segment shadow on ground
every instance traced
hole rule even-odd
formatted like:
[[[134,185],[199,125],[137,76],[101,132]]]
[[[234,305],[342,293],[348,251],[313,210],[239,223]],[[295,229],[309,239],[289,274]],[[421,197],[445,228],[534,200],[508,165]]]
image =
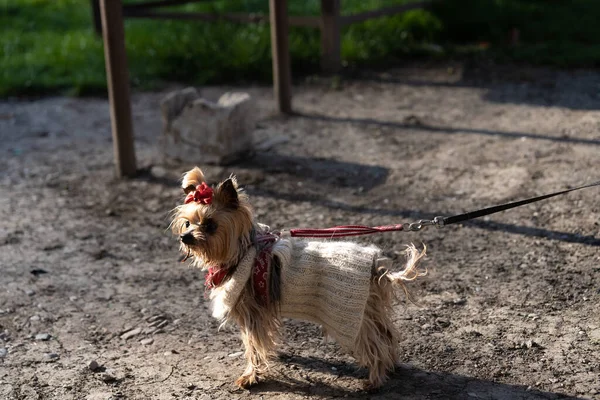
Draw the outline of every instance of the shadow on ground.
[[[507,65],[486,65],[474,61],[462,63],[460,67],[461,73],[458,79],[450,76],[446,79],[432,79],[427,76],[427,66],[416,66],[416,73],[402,75],[398,74],[391,75],[386,73],[366,72],[350,73],[349,78],[366,82],[393,83],[416,87],[480,88],[487,90],[481,99],[495,103],[524,104],[543,107],[552,106],[562,107],[574,110],[600,110],[600,99],[597,89],[600,85],[600,80],[597,75],[590,72],[582,71],[574,73],[549,68],[543,69],[539,68]],[[513,90],[507,91],[507,85],[512,85]],[[449,66],[448,70],[453,70],[454,66]]]
[[[502,137],[515,139],[524,138],[535,140],[541,140],[562,143],[596,145],[600,145],[600,140],[596,139],[591,139],[561,136],[560,135],[554,136],[515,131],[504,131],[484,129],[460,128],[453,127],[428,125],[418,120],[412,120],[404,123],[388,121],[384,121],[370,118],[343,118],[313,113],[296,113],[297,117],[326,122],[365,125],[374,125],[398,129],[407,129],[451,135],[459,133],[477,135]]]
[[[258,169],[271,174],[287,174],[298,178],[315,180],[322,184],[327,184],[339,187],[356,187],[358,182],[367,191],[386,182],[389,173],[389,169],[379,166],[374,166],[325,158],[314,157],[292,156],[273,153],[266,155],[259,153],[253,158],[241,162],[236,166],[251,169]]]
[[[447,400],[474,399],[512,400],[517,399],[545,400],[552,399],[580,399],[580,398],[557,393],[537,391],[528,387],[500,383],[448,373],[426,371],[406,365],[401,365],[392,373],[388,382],[379,390],[358,392],[344,389],[341,385],[335,383],[336,378],[342,376],[350,376],[360,379],[366,379],[367,371],[343,362],[327,362],[313,357],[291,356],[285,356],[281,357],[288,365],[332,375],[334,384],[329,385],[325,383],[304,381],[282,377],[271,379],[259,384],[250,391],[254,394],[293,392],[299,394],[309,395],[317,392],[323,395],[336,398],[377,399],[443,399]]]

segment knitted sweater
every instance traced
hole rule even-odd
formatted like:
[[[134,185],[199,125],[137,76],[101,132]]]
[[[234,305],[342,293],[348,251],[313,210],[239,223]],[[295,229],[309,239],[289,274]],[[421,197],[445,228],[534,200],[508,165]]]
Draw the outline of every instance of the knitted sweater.
[[[294,238],[282,238],[273,247],[272,254],[280,259],[281,267],[281,297],[280,304],[281,316],[312,322],[322,325],[330,335],[336,339],[340,345],[351,352],[361,325],[370,289],[371,272],[382,251],[373,246],[362,246],[353,242],[310,241]],[[229,280],[211,292],[210,297],[213,301],[213,316],[220,319],[226,318],[229,311],[235,304],[251,276],[256,249],[251,249],[239,264]]]

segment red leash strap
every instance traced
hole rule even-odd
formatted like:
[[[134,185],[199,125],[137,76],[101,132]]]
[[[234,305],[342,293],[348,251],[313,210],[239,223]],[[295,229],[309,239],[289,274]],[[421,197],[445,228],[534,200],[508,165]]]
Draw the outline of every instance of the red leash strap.
[[[320,229],[291,229],[289,234],[293,237],[304,237],[327,238],[355,236],[370,234],[383,232],[400,231],[404,229],[402,224],[397,224],[395,225],[391,225],[372,227],[357,225],[349,225]]]

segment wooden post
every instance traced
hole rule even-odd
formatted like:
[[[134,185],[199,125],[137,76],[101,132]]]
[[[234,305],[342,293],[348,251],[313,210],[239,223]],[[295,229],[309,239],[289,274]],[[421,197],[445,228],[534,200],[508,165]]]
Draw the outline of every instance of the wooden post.
[[[291,104],[291,70],[289,50],[288,31],[287,0],[269,0],[270,14],[271,36],[272,58],[274,93],[280,113],[291,113],[292,109]]]
[[[340,0],[321,0],[321,47],[322,51],[321,66],[323,71],[329,73],[336,73],[340,71],[341,67],[341,42],[340,37],[341,33],[340,14]]]
[[[109,99],[114,153],[117,175],[121,177],[132,177],[136,175],[136,162],[134,146],[130,99],[129,82],[126,55],[122,4],[121,0],[100,0],[100,7],[104,46],[105,61]]]

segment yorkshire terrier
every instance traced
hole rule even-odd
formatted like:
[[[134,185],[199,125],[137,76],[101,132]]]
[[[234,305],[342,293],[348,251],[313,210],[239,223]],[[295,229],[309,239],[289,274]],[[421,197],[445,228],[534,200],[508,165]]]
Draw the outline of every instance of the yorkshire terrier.
[[[197,266],[207,271],[205,285],[211,304],[212,315],[223,322],[234,321],[239,325],[248,366],[235,383],[242,388],[248,388],[258,382],[258,375],[266,373],[279,337],[278,331],[283,317],[313,322],[322,326],[326,335],[332,337],[363,366],[369,369],[368,388],[375,389],[382,385],[397,363],[398,332],[392,322],[392,305],[397,287],[407,292],[403,282],[411,281],[424,274],[416,267],[425,253],[425,248],[421,251],[410,245],[406,249],[407,263],[402,271],[391,273],[381,250],[374,246],[363,246],[352,242],[298,239],[283,232],[275,232],[256,221],[246,193],[239,188],[234,176],[211,188],[206,184],[203,172],[196,167],[183,175],[182,187],[186,195],[184,203],[175,209],[171,225],[173,231],[179,238],[181,251]]]

